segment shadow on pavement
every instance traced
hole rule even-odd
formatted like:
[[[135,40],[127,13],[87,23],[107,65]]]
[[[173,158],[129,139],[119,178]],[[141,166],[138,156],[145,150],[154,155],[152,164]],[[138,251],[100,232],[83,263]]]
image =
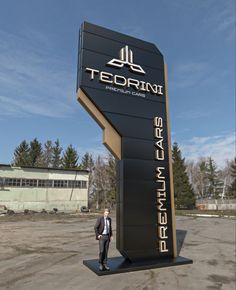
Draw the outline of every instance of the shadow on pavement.
[[[181,230],[177,229],[176,232],[177,248],[177,256],[181,255],[180,254],[181,249],[183,245],[187,232],[186,230]]]

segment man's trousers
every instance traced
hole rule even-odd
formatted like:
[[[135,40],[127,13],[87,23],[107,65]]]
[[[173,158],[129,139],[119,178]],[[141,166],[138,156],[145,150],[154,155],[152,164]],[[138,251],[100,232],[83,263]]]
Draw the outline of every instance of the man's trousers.
[[[109,235],[102,235],[102,236],[99,240],[99,263],[102,264],[107,264],[107,259],[108,251],[109,247],[110,239]]]

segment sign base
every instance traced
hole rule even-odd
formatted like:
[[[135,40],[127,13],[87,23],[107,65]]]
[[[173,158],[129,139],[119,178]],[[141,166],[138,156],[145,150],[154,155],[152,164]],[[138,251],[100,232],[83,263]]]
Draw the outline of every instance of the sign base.
[[[108,265],[110,269],[109,271],[101,271],[99,270],[99,266],[98,259],[86,260],[83,261],[83,264],[86,266],[96,274],[99,276],[114,274],[120,273],[131,272],[135,271],[152,269],[157,268],[176,266],[187,264],[192,264],[193,262],[192,260],[184,257],[179,256],[175,258],[171,259],[155,260],[147,260],[143,261],[135,262],[132,263],[124,258],[125,257],[119,256],[121,257],[113,257],[108,259]]]

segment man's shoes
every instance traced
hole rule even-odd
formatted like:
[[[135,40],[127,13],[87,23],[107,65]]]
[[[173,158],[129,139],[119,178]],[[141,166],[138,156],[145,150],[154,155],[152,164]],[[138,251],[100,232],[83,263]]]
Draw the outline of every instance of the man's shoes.
[[[104,264],[99,264],[99,271],[105,271],[103,270],[109,271],[110,269],[106,264],[102,265]]]
[[[111,269],[105,264],[103,265],[104,269],[105,270],[109,271]]]

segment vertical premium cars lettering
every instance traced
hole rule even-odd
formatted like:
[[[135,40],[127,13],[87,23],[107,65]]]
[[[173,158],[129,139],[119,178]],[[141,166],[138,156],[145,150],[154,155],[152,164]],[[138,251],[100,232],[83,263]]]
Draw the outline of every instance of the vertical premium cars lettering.
[[[155,117],[154,120],[154,137],[156,141],[155,144],[155,160],[164,160],[165,155],[164,153],[163,142],[163,138],[162,134],[163,130],[163,119],[159,117]]]
[[[156,190],[157,217],[157,228],[158,244],[158,248],[160,252],[168,252],[167,244],[166,240],[168,239],[167,233],[168,227],[167,225],[168,219],[166,204],[167,199],[166,192],[166,182],[164,173],[167,168],[158,166],[157,165],[155,174],[156,180],[157,185],[158,183],[158,187]],[[164,160],[164,156],[163,137],[162,133],[163,131],[163,119],[160,117],[154,117],[154,137],[156,141],[155,144],[155,160]]]

